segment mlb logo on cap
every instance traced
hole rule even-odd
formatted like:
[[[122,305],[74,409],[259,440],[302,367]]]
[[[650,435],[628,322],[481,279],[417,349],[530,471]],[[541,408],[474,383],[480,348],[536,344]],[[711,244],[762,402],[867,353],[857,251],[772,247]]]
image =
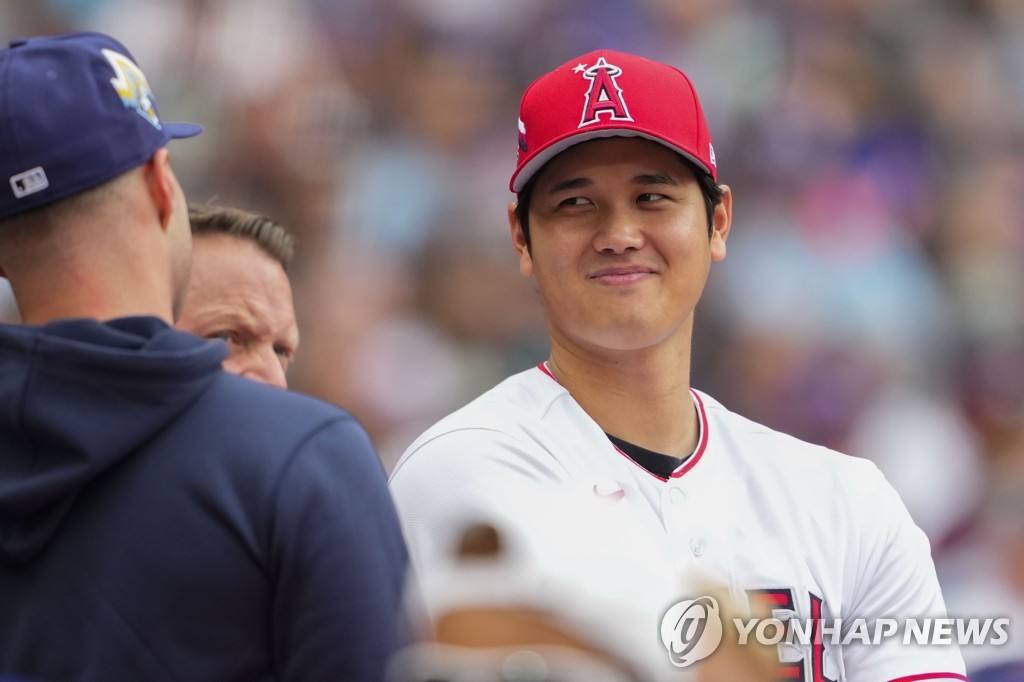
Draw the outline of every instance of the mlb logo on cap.
[[[203,130],[199,125],[161,122],[150,83],[127,49],[111,37],[99,33],[83,32],[53,36],[19,39],[0,52],[0,217],[12,216],[39,207],[96,186],[149,160],[155,151],[173,139],[194,136]]]
[[[534,81],[524,94],[520,107],[518,163],[510,182],[510,189],[517,194],[544,164],[556,155],[573,145],[596,138],[618,136],[638,136],[660,143],[686,157],[715,180],[717,173],[711,138],[696,92],[689,78],[679,69],[637,56],[608,50],[598,50],[576,58]]]

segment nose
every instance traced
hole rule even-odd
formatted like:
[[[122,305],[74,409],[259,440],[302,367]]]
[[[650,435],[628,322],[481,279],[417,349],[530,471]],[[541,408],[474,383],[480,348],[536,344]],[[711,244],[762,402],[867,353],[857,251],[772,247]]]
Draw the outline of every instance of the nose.
[[[619,254],[632,250],[639,250],[644,245],[644,234],[634,217],[630,215],[628,211],[616,210],[607,212],[601,219],[594,237],[594,248],[602,253]]]
[[[256,347],[252,347],[233,352],[224,362],[224,370],[263,383],[281,388],[287,388],[287,382],[285,372],[280,360],[274,350],[272,344],[262,344]]]

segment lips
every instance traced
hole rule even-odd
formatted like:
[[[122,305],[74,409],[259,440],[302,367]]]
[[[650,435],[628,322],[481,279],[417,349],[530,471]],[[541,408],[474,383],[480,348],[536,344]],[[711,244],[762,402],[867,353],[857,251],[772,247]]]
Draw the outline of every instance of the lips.
[[[600,268],[589,274],[587,278],[609,285],[622,285],[635,283],[657,274],[656,270],[650,266],[640,265],[620,265]]]

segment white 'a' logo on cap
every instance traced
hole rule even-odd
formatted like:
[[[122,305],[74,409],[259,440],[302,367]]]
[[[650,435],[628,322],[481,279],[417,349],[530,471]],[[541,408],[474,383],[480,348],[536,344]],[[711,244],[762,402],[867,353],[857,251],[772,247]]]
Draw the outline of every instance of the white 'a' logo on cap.
[[[103,48],[102,53],[115,72],[115,76],[110,81],[125,107],[129,109],[133,109],[150,123],[158,130],[163,128],[157,115],[153,99],[153,93],[143,72],[134,62],[124,55],[108,48]]]
[[[582,64],[574,68],[577,73],[582,72],[582,77],[592,82],[585,96],[585,104],[581,121],[580,127],[599,122],[601,114],[608,114],[608,120],[633,121],[622,95],[622,90],[615,79],[622,73],[622,68],[608,63],[604,57],[600,57],[594,65],[589,68]]]

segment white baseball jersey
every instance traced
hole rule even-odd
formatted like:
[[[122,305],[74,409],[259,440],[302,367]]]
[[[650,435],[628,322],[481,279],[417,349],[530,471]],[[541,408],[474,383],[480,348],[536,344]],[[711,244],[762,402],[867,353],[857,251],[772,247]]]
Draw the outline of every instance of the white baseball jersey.
[[[674,670],[658,633],[662,617],[675,602],[700,596],[693,576],[707,577],[749,607],[749,615],[833,622],[840,634],[822,633],[820,645],[778,645],[780,679],[818,681],[967,680],[957,646],[918,646],[890,637],[877,644],[858,638],[844,644],[849,624],[864,620],[942,617],[946,614],[926,537],[914,524],[897,494],[871,462],[807,443],[748,421],[699,391],[691,390],[701,424],[698,448],[666,479],[648,472],[622,452],[542,365],[511,377],[427,430],[409,447],[392,471],[390,486],[401,517],[415,571],[422,577],[426,601],[431,603],[432,574],[443,570],[466,523],[498,505],[503,519],[522,517],[529,533],[545,530],[531,510],[532,491],[563,491],[600,500],[618,514],[613,524],[600,514],[574,517],[580,536],[601,545],[605,553],[621,548],[634,561],[616,566],[628,600],[644,610],[651,627],[641,637],[657,646],[644,655],[658,657],[651,670]]]

